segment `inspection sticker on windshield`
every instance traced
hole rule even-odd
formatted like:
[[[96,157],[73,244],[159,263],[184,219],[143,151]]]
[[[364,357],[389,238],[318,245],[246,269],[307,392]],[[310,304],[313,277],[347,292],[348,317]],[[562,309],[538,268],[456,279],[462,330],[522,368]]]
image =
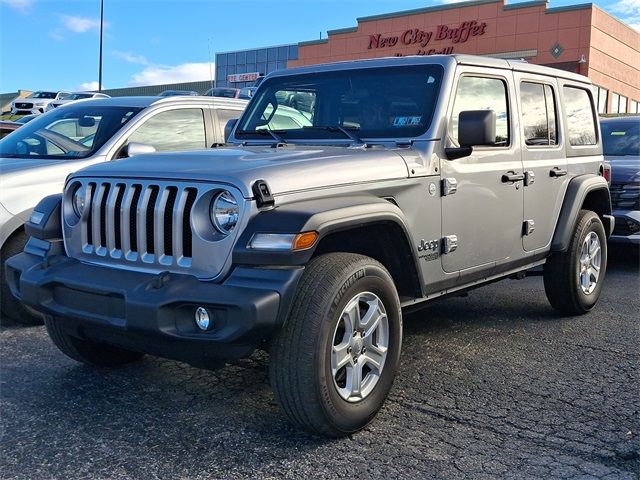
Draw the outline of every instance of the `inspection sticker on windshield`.
[[[393,124],[393,126],[397,127],[412,126],[416,126],[420,125],[421,120],[422,116],[405,116],[401,117],[395,117]]]

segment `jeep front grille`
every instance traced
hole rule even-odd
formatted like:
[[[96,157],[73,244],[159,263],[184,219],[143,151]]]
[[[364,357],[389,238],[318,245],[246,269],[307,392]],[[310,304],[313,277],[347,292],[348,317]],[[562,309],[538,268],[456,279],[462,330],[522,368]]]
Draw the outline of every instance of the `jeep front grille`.
[[[102,182],[89,182],[87,186],[88,190],[88,211],[82,223],[83,251],[88,254],[154,264],[188,266],[192,255],[191,209],[197,196],[197,189],[192,187],[140,183]]]

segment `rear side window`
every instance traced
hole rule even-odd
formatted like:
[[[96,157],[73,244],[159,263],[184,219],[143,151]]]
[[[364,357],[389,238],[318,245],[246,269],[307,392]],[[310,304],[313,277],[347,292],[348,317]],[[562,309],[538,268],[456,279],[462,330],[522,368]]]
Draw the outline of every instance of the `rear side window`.
[[[595,119],[593,113],[589,93],[584,89],[566,86],[563,87],[565,110],[566,108],[568,140],[572,146],[593,145],[597,144]]]
[[[190,150],[202,148],[206,148],[205,135],[205,127],[202,109],[177,109],[160,113],[150,118],[135,131],[129,138],[129,142],[137,142],[153,146],[158,151],[169,151]]]
[[[522,109],[522,119],[524,138],[526,145],[533,146],[542,146],[557,145],[556,123],[557,124],[555,105],[553,91],[551,86],[538,83],[528,82],[523,82],[520,89],[520,93]]]
[[[452,130],[452,139],[457,145],[458,137],[458,123],[460,112],[472,110],[493,110],[496,115],[496,136],[494,146],[509,146],[509,134],[508,109],[506,85],[503,80],[495,78],[464,76],[459,81],[451,122]]]

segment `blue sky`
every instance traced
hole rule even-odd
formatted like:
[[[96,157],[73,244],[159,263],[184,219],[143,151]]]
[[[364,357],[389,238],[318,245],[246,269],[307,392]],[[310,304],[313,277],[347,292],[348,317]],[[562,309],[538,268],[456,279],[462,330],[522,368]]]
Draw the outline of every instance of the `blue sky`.
[[[208,46],[210,42],[213,61],[217,52],[290,43],[319,38],[320,32],[326,37],[326,30],[354,26],[358,17],[448,3],[452,0],[299,0],[227,1],[223,0],[105,0],[105,21],[103,83],[105,88],[208,79],[209,75]],[[0,0],[0,93],[20,89],[82,89],[94,87],[98,77],[98,48],[99,0]],[[640,0],[603,0],[595,2],[600,7],[640,29]],[[560,6],[583,2],[552,0],[549,6]]]

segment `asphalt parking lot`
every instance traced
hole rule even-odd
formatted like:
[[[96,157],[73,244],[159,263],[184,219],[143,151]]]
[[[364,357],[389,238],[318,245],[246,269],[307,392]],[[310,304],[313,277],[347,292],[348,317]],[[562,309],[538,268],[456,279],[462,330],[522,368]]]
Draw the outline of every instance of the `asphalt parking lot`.
[[[331,440],[310,436],[291,427],[275,404],[268,384],[266,355],[261,354],[214,372],[152,357],[121,369],[97,370],[75,363],[57,351],[41,327],[4,326],[0,332],[0,413],[2,432],[0,451],[0,479],[106,478],[413,478],[640,478],[640,282],[638,253],[628,249],[614,250],[602,298],[593,313],[577,318],[557,318],[548,305],[539,276],[499,282],[461,297],[449,298],[406,317],[402,364],[392,394],[376,420],[365,431],[350,438]]]

